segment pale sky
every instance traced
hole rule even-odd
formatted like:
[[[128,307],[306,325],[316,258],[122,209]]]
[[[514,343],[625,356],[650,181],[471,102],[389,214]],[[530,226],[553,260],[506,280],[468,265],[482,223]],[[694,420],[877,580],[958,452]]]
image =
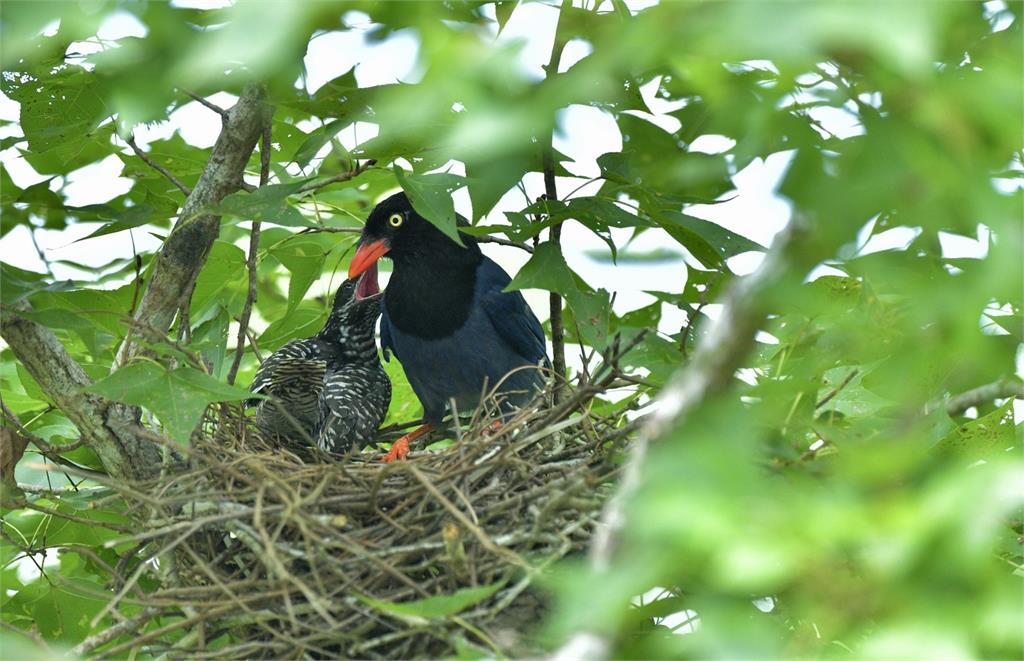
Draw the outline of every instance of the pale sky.
[[[362,86],[417,80],[418,39],[412,30],[400,31],[382,43],[367,44],[359,30],[321,34],[312,40],[306,57],[307,87],[312,91],[354,66],[356,79]],[[775,192],[791,160],[791,152],[781,152],[762,160],[758,159],[732,177],[736,188],[726,203],[689,206],[686,212],[717,223],[766,246],[790,216],[790,203]],[[685,282],[685,261],[610,264],[587,257],[587,250],[606,251],[604,242],[573,220],[564,224],[563,247],[567,261],[590,285],[616,292],[615,310],[619,313],[654,302],[643,290],[681,291]],[[574,160],[565,167],[580,178],[558,177],[559,197],[563,197],[599,172],[596,162],[598,155],[623,148],[613,116],[599,109],[573,105],[559,114],[554,146]],[[50,260],[68,259],[88,264],[103,264],[115,257],[131,257],[134,245],[138,251],[156,250],[159,242],[143,228],[76,243],[97,228],[95,223],[79,223],[61,231],[38,230],[35,237]],[[496,41],[503,43],[521,40],[520,65],[525,74],[541,78],[553,38],[555,9],[542,3],[520,4]],[[133,182],[119,175],[124,167],[115,155],[69,174],[64,192],[69,206],[103,203],[129,190]],[[168,121],[154,127],[138,126],[135,139],[144,148],[153,140],[167,137],[177,130],[187,142],[200,147],[212,146],[220,129],[219,117],[193,101],[172,113]],[[4,261],[29,270],[44,270],[26,227],[16,227],[0,240]],[[917,234],[912,228],[897,228],[865,240],[867,224],[857,244],[862,253],[904,246]],[[145,35],[145,27],[127,12],[117,12],[100,27],[100,36],[106,40]],[[832,108],[816,108],[810,112],[832,132],[843,137],[863,132],[851,114]],[[943,236],[943,249],[951,256],[983,256],[987,249],[988,233],[979,227],[979,240],[951,235]],[[12,147],[0,153],[0,158],[16,184],[25,187],[43,180]],[[672,131],[678,128],[678,120],[663,113],[674,106],[654,96],[656,81],[641,89],[655,116],[645,117]],[[631,249],[641,252],[669,246],[684,252],[663,230],[650,230],[633,242]],[[486,244],[484,250],[512,273],[529,257],[517,249]],[[527,203],[515,188],[501,200],[486,222],[504,222],[503,211],[519,210]],[[375,125],[361,123],[338,134],[349,149],[377,134]],[[560,69],[566,69],[589,52],[588,44],[575,39],[567,45]],[[727,149],[733,141],[722,136],[703,136],[692,148],[712,153]],[[760,261],[761,253],[748,253],[729,260],[732,268],[740,274],[752,271]],[[660,331],[675,332],[683,325],[683,314],[666,304]],[[542,319],[548,317],[546,292],[526,292],[528,300]],[[17,120],[19,106],[0,94],[0,119]],[[529,173],[524,184],[534,200],[544,191],[540,173]],[[456,210],[469,216],[469,194],[464,188],[455,194]],[[345,23],[356,26],[371,23],[365,14],[348,12]],[[79,42],[68,48],[83,54],[100,49],[97,43]],[[57,277],[84,277],[81,272],[54,264]],[[210,99],[224,107],[233,104],[233,96],[219,93]],[[629,230],[612,230],[620,245],[628,239]],[[310,291],[311,296],[327,289],[326,276]],[[177,2],[188,6],[220,6],[222,2]],[[576,196],[594,192],[600,182],[579,189]],[[19,133],[16,127],[0,128],[0,137]],[[651,2],[629,2],[633,9]],[[813,275],[829,272],[824,266]]]

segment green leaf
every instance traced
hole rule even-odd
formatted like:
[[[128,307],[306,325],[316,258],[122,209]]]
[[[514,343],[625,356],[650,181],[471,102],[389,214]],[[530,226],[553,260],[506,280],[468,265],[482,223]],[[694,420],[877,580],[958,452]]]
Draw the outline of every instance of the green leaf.
[[[506,291],[534,288],[556,292],[563,295],[578,292],[582,283],[584,289],[590,290],[569,267],[558,245],[547,241],[537,245],[530,259],[519,271],[506,288]]]
[[[89,386],[85,390],[113,400],[144,407],[152,411],[164,425],[170,437],[180,442],[187,443],[193,430],[199,422],[207,406],[214,402],[243,400],[251,396],[249,391],[223,383],[204,373],[190,367],[185,366],[169,371],[151,362],[136,362],[119,369],[109,376]]]
[[[572,291],[565,295],[572,315],[571,319],[572,329],[583,343],[603,352],[609,341],[609,331],[611,304],[609,292],[603,289],[599,289],[594,292]]]
[[[452,193],[466,183],[462,177],[448,173],[424,174],[409,173],[396,165],[394,171],[399,183],[407,194],[415,210],[460,246],[464,245],[459,235]]]
[[[611,303],[609,294],[605,289],[594,290],[568,266],[559,246],[551,242],[542,242],[536,247],[532,256],[506,288],[506,291],[531,288],[538,288],[559,293],[565,297],[572,315],[570,329],[583,343],[601,350],[607,345]]]
[[[501,197],[520,181],[525,173],[530,169],[530,156],[514,154],[504,158],[496,159],[467,158],[466,163],[467,181],[474,219],[479,219],[488,214]]]
[[[85,207],[67,207],[67,211],[75,214],[82,218],[90,216],[94,216],[99,219],[111,219],[89,235],[75,241],[74,243],[112,234],[142,226],[152,222],[154,209],[148,205],[144,204],[120,210],[108,205],[92,205]]]
[[[219,306],[227,307],[232,314],[240,314],[248,291],[246,256],[242,249],[228,242],[218,240],[215,241],[205,264],[197,280],[191,300],[190,314],[194,323],[200,323],[206,319],[205,310]]]
[[[41,78],[25,73],[5,75],[0,89],[8,96],[21,105],[20,124],[32,152],[41,152],[77,141],[94,129],[107,112],[103,100],[98,93],[97,79],[93,73],[81,67],[72,65],[62,67],[50,76]]]
[[[270,250],[270,254],[280,261],[291,274],[288,285],[288,311],[289,315],[297,307],[313,282],[320,277],[326,259],[334,244],[339,243],[332,235],[326,234],[307,236],[297,236],[281,243]]]
[[[216,208],[216,213],[235,217],[242,220],[258,220],[262,222],[291,227],[315,227],[315,223],[301,214],[297,209],[288,203],[288,197],[298,191],[305,182],[300,181],[284,184],[274,184],[260,187],[250,192],[239,191],[224,198]]]
[[[199,350],[212,367],[212,373],[215,378],[221,378],[225,376],[228,363],[225,359],[227,352],[227,344],[231,318],[226,307],[220,307],[219,311],[208,320],[196,327],[192,333],[192,350]]]
[[[595,261],[607,264],[613,263],[628,264],[650,264],[680,261],[683,257],[679,252],[663,247],[659,247],[651,250],[643,251],[634,250],[620,251],[615,254],[601,250],[590,249],[583,252],[587,257]]]
[[[71,289],[75,286],[72,281],[68,280],[52,282],[48,282],[45,274],[25,270],[0,262],[0,300],[5,305],[11,305],[34,294],[45,291],[63,291]]]
[[[1004,453],[1015,445],[1019,448],[1018,429],[1014,422],[1014,400],[1010,399],[996,410],[975,420],[959,425],[933,448],[938,455],[960,457],[970,459],[977,459]]]
[[[451,594],[433,596],[418,600],[398,603],[382,601],[365,595],[356,594],[360,600],[379,611],[403,618],[426,620],[443,618],[455,615],[464,610],[485,600],[493,595],[504,586],[504,581],[486,586],[461,589]]]
[[[343,120],[335,120],[313,131],[300,146],[296,151],[292,159],[301,168],[305,168],[309,163],[324,146],[329,143],[336,134],[351,123]]]
[[[495,14],[498,27],[499,34],[510,18],[519,3],[519,0],[495,0]]]
[[[312,336],[322,328],[326,320],[327,312],[323,306],[316,306],[308,302],[301,305],[288,315],[271,323],[261,335],[259,341],[259,347],[271,351],[276,350],[292,339]]]

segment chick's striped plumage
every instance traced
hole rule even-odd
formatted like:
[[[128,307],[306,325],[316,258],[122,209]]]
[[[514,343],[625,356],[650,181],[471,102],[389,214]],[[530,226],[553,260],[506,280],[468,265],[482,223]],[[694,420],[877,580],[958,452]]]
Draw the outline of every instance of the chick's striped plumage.
[[[313,337],[290,342],[267,359],[256,374],[251,388],[253,392],[269,396],[269,400],[256,400],[256,424],[264,434],[280,442],[314,444],[327,451],[338,453],[361,447],[371,441],[386,413],[391,395],[390,383],[380,363],[374,339],[375,321],[380,312],[380,300],[374,272],[366,280],[360,279],[358,297],[356,280],[346,281],[336,294],[332,311],[323,330]]]
[[[257,407],[256,422],[259,429],[271,437],[283,441],[308,443],[316,440],[316,428],[320,418],[320,397],[327,369],[323,344],[317,337],[291,341],[266,359],[257,371],[250,389],[253,393],[269,396],[269,400],[251,399],[248,403]]]

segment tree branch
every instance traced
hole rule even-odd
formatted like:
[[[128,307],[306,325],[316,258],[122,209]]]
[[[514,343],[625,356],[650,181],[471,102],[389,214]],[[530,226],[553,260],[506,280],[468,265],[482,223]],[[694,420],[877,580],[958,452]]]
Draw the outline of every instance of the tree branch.
[[[170,181],[186,196],[191,195],[191,190],[168,170],[151,159],[136,143],[133,135],[129,134],[128,138],[125,138],[126,142],[136,155],[150,167],[162,175]]]
[[[265,87],[251,84],[243,93],[236,104],[227,114],[224,125],[201,177],[184,204],[177,223],[156,257],[152,276],[135,316],[137,322],[164,332],[170,327],[175,315],[194,283],[219,232],[220,217],[208,211],[229,194],[241,188],[243,173],[266,120]],[[139,350],[129,334],[119,350],[117,364],[122,365]]]
[[[996,400],[1009,398],[1024,399],[1024,383],[1012,377],[1005,377],[997,381],[975,388],[958,395],[950,397],[945,403],[946,413],[952,417],[960,415],[969,408]]]
[[[342,172],[322,180],[310,182],[302,186],[296,190],[295,195],[318,190],[331,184],[350,180],[361,174],[371,167],[377,164],[375,159],[369,159],[361,164],[357,164],[355,168],[346,172]]]
[[[549,298],[550,320],[552,342],[552,369],[555,374],[553,396],[556,405],[561,398],[562,386],[566,371],[563,315],[561,295],[551,291]],[[546,199],[550,201],[558,200],[552,142],[553,134],[549,130],[547,140],[542,156],[543,162],[543,174]],[[556,21],[554,41],[548,63],[545,67],[546,78],[550,80],[557,75],[561,56],[567,41],[559,30],[562,12],[567,4],[562,0]],[[552,224],[549,231],[549,240],[556,245],[560,245],[561,229],[561,222]]]
[[[491,243],[504,246],[517,248],[532,254],[535,250],[530,245],[520,242],[515,241],[492,235],[480,235],[473,238],[479,243]]]
[[[654,412],[648,416],[631,446],[630,455],[617,491],[604,507],[600,525],[595,532],[589,555],[590,570],[599,575],[609,572],[625,526],[627,507],[640,485],[649,444],[660,437],[716,395],[726,389],[751,346],[766,314],[764,307],[765,293],[781,280],[802,229],[802,224],[795,216],[789,226],[779,235],[759,268],[751,275],[734,282],[724,297],[722,313],[712,323],[707,334],[700,339],[689,363],[673,377],[656,399]],[[608,658],[612,651],[612,640],[606,632],[581,630],[574,634],[551,658],[559,660],[585,658],[598,660]]]
[[[227,383],[234,384],[244,351],[249,323],[257,292],[257,268],[256,261],[259,245],[261,225],[260,220],[253,220],[251,226],[249,249],[247,258],[248,286],[247,298],[239,322],[235,356],[227,376]],[[271,140],[271,124],[268,116],[268,121],[264,124],[260,145],[261,168],[260,175],[260,187],[265,186],[269,180]]]
[[[182,92],[197,102],[221,116],[223,121],[228,121],[229,117],[229,112],[213,103],[201,96],[185,89],[181,89]]]
[[[138,424],[139,410],[122,404],[111,402],[82,390],[92,382],[83,369],[68,353],[51,330],[18,314],[32,311],[30,305],[24,301],[14,306],[5,307],[0,322],[0,333],[17,357],[51,400],[76,426],[89,447],[96,452],[108,473],[119,478],[137,479],[151,477],[159,473],[161,462],[161,453],[158,447],[133,433],[129,428]]]

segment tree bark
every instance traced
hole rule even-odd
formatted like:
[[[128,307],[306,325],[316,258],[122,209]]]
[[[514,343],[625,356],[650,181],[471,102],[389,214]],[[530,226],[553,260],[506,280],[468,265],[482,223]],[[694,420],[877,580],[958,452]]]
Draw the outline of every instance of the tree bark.
[[[566,377],[565,348],[562,297],[557,293],[551,292],[549,296],[549,309],[552,345],[552,369],[555,375],[553,391],[553,397],[556,404],[561,400],[563,382]],[[545,188],[545,198],[550,201],[557,201],[557,189],[553,148],[552,144],[553,132],[547,134],[547,143],[543,152],[543,176]],[[546,78],[549,80],[557,76],[562,53],[567,42],[560,30],[562,13],[566,5],[565,0],[561,1],[556,22],[554,39],[548,64],[545,68]],[[551,225],[548,239],[560,249],[561,235],[561,221]]]
[[[82,391],[92,382],[83,369],[67,352],[53,332],[41,325],[18,315],[18,311],[27,312],[32,309],[26,302],[6,309],[0,323],[0,333],[17,357],[51,400],[77,427],[87,445],[96,452],[108,473],[115,477],[127,479],[146,479],[160,473],[162,450],[153,443],[139,437],[131,429],[139,424],[139,409],[110,401]]]
[[[265,102],[266,91],[262,85],[249,85],[234,107],[224,115],[223,127],[200,179],[187,198],[175,227],[157,255],[149,283],[130,328],[148,328],[166,334],[179,308],[187,304],[187,298],[219,232],[220,216],[209,211],[226,196],[242,188],[244,171],[271,110]],[[127,479],[146,479],[159,474],[165,453],[161,447],[140,434],[140,412],[138,408],[110,401],[82,390],[92,382],[84,370],[68,353],[52,331],[21,315],[32,310],[28,302],[5,308],[0,324],[0,333],[49,398],[76,425],[87,445],[97,453],[105,468],[112,476]],[[118,352],[117,365],[122,365],[138,352],[130,331]]]
[[[242,188],[245,167],[254,149],[270,109],[265,103],[266,91],[262,85],[253,84],[247,87],[234,107],[227,111],[221,132],[212,150],[210,158],[198,182],[187,198],[174,228],[157,255],[151,277],[141,302],[135,314],[133,327],[149,327],[163,333],[169,329],[178,310],[184,305],[213,244],[219,234],[220,216],[209,211],[225,197]],[[138,352],[130,334],[119,349],[117,364],[122,365]]]

